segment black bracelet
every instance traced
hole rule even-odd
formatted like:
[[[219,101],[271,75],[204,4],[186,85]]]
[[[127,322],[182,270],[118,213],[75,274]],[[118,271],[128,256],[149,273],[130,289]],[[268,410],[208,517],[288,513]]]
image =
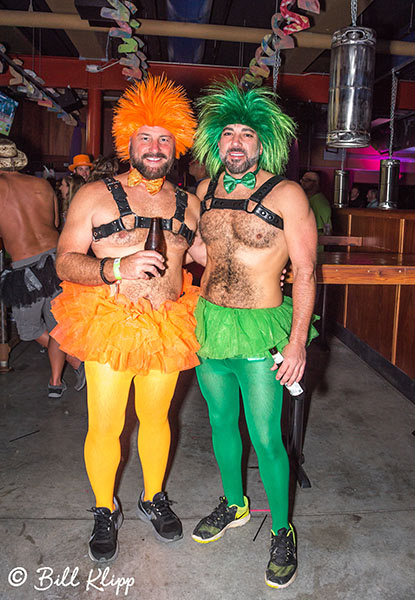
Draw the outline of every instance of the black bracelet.
[[[104,283],[108,285],[111,285],[116,282],[114,282],[107,280],[103,272],[105,263],[109,260],[111,260],[111,258],[109,257],[105,257],[100,261],[99,272],[101,278]]]

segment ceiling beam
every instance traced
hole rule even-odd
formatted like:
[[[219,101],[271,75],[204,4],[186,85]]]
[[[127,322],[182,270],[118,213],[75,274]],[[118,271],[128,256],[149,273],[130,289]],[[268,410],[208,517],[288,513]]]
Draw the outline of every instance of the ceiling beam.
[[[65,32],[78,52],[80,57],[91,57],[100,58],[105,52],[105,48],[99,42],[98,36],[95,32],[72,30],[65,30]],[[62,13],[79,15],[74,3],[74,0],[47,0],[47,3],[52,12],[56,14],[62,14]]]
[[[227,41],[251,43],[260,43],[263,37],[272,31],[265,29],[230,26],[165,21],[144,19],[140,19],[141,27],[134,32],[140,35],[166,36]],[[102,27],[90,26],[88,22],[81,19],[77,14],[66,14],[0,10],[0,26],[63,29],[67,30],[96,31],[107,32],[110,27]],[[398,41],[377,40],[376,52],[380,53],[403,56],[415,56],[415,43]],[[331,43],[331,35],[305,32],[301,32],[294,36],[297,47],[308,48],[330,49]]]

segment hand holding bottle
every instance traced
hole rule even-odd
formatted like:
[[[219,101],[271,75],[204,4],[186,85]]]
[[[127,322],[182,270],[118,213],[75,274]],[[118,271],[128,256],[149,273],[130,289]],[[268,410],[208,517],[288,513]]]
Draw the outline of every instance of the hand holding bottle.
[[[151,218],[151,222],[148,235],[145,243],[144,250],[149,251],[155,251],[159,253],[165,260],[166,252],[166,245],[161,224],[161,218],[155,217]],[[160,277],[164,274],[165,265],[162,270],[158,270]],[[151,279],[155,274],[150,271],[146,273]]]
[[[304,391],[302,387],[298,382],[295,382],[291,384],[285,384],[285,386],[289,392],[292,396],[296,396],[300,395]],[[272,357],[275,364],[279,366],[283,363],[284,359],[283,355],[279,352],[275,345],[274,347],[270,348],[269,351]]]

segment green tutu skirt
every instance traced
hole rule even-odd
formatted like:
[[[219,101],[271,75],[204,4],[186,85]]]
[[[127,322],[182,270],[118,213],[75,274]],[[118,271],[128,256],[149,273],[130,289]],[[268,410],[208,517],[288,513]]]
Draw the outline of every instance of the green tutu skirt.
[[[293,310],[291,297],[284,297],[283,303],[279,307],[254,309],[223,307],[212,303],[203,298],[199,297],[195,312],[197,324],[196,329],[196,337],[201,347],[198,353],[199,357],[216,359],[237,358],[255,358],[269,357],[269,349],[276,346],[280,352],[287,344],[290,337]],[[311,323],[308,338],[308,344],[319,334]],[[316,321],[320,317],[313,315],[311,322]]]

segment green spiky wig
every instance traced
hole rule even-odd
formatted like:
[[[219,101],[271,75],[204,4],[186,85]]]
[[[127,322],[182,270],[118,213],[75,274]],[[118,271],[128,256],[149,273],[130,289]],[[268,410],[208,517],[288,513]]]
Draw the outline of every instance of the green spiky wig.
[[[199,162],[204,163],[208,172],[211,177],[215,176],[223,166],[219,153],[218,142],[225,126],[232,124],[240,124],[245,125],[255,130],[263,147],[263,151],[259,159],[259,167],[274,174],[280,174],[287,163],[290,143],[295,134],[295,125],[293,120],[283,112],[279,106],[275,103],[273,91],[269,88],[263,87],[243,91],[236,80],[228,80],[221,82],[215,82],[206,90],[208,94],[197,100],[197,107],[199,111],[199,124],[196,134],[192,153]]]

